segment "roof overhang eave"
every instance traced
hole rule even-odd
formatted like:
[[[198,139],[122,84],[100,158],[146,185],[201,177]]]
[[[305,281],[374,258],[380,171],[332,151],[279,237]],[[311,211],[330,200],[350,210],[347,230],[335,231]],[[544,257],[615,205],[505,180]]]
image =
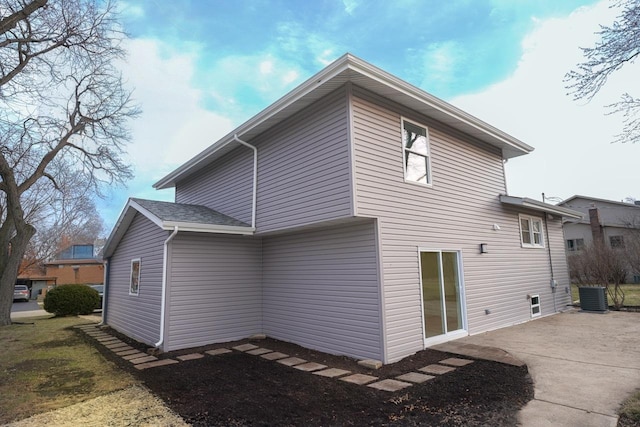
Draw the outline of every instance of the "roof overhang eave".
[[[390,90],[396,94],[395,101],[401,103],[404,98],[406,105],[423,105],[432,111],[437,111],[447,125],[456,127],[463,132],[480,135],[485,142],[500,148],[505,159],[527,154],[533,151],[532,147],[446,102],[350,54],[346,54],[304,82],[258,114],[152,185],[156,189],[164,189],[174,187],[177,181],[190,175],[210,162],[215,154],[235,145],[234,134],[241,138],[249,133],[254,134],[261,128],[267,125],[271,126],[274,118],[281,120],[305,107],[315,99],[310,95],[317,89],[335,79],[341,84],[355,80],[354,76],[364,77],[355,83],[369,89],[366,85],[383,84],[386,91]],[[299,104],[301,108],[293,108],[295,104]]]
[[[569,209],[560,207],[524,197],[517,197],[505,195],[500,195],[500,201],[504,204],[513,205],[554,215],[566,218],[581,220],[583,217],[582,213]]]

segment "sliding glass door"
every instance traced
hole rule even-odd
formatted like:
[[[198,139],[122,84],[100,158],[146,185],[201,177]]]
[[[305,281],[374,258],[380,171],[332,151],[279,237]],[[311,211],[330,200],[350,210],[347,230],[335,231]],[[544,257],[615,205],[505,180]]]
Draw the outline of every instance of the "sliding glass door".
[[[444,341],[465,332],[462,286],[460,271],[459,253],[454,251],[420,251],[420,258],[423,316],[425,341],[433,342]]]

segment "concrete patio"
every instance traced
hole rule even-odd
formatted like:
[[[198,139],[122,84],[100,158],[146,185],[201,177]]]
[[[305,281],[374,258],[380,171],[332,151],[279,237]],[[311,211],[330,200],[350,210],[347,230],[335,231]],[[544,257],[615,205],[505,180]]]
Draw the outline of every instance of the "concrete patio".
[[[473,356],[470,352],[477,351],[477,345],[495,347],[505,350],[516,358],[525,362],[534,381],[535,397],[518,415],[523,427],[562,426],[599,426],[616,427],[618,407],[635,389],[640,387],[640,313],[610,312],[603,314],[587,313],[575,310],[515,326],[468,337],[433,347],[435,349]]]

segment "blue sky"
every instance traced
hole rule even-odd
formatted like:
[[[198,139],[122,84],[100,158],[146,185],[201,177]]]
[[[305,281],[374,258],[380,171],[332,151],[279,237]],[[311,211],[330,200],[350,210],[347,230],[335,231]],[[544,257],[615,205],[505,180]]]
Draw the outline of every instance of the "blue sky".
[[[621,126],[621,118],[606,115],[603,106],[614,101],[623,91],[639,94],[638,67],[634,64],[610,82],[606,90],[589,104],[575,103],[567,95],[561,78],[581,59],[579,47],[592,45],[599,24],[609,24],[616,15],[607,2],[568,0],[473,0],[427,1],[405,0],[383,1],[345,0],[323,1],[142,1],[120,2],[123,25],[132,38],[126,43],[130,58],[122,67],[144,114],[132,124],[133,140],[128,152],[137,174],[126,189],[116,189],[99,205],[108,228],[113,225],[128,196],[172,200],[172,191],[151,189],[154,182],[288,92],[347,51],[467,111],[537,148],[534,154],[510,161],[506,168],[509,194],[539,198],[541,193],[562,198],[581,193],[616,200],[635,195],[639,174],[634,161],[640,157],[640,146],[609,144]]]

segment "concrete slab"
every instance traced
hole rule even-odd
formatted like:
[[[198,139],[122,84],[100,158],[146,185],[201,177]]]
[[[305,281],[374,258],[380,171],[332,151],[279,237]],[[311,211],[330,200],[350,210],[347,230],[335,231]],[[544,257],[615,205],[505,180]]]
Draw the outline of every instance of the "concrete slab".
[[[171,359],[160,359],[162,360],[157,360],[155,361],[138,364],[134,366],[137,369],[141,370],[172,364],[179,363],[178,361]]]
[[[501,348],[526,363],[533,380],[535,389],[535,399],[522,410],[520,416],[524,427],[543,425],[539,419],[568,420],[579,410],[582,418],[578,425],[608,425],[609,419],[616,418],[619,405],[640,385],[640,358],[637,353],[640,346],[640,317],[639,313],[613,312],[598,314],[570,311],[518,325],[468,337],[458,340],[464,344],[485,345]],[[544,407],[544,417],[535,409]]]
[[[189,354],[178,356],[176,357],[181,361],[186,361],[199,359],[204,358],[204,355],[200,353],[193,353]]]
[[[525,366],[525,362],[515,357],[503,349],[461,342],[460,340],[456,340],[430,347],[432,349],[444,352],[456,354],[475,358],[485,360],[493,361],[514,366]]]
[[[392,379],[387,379],[373,383],[366,385],[369,387],[384,391],[395,392],[411,386],[413,384],[405,382]]]
[[[134,364],[137,364],[154,361],[158,360],[155,356],[148,355],[141,357],[137,358],[129,359],[129,363],[130,362]]]
[[[436,377],[435,376],[414,372],[409,373],[405,374],[396,377],[397,380],[414,383],[419,384],[423,383]]]
[[[534,399],[522,409],[518,415],[518,420],[521,425],[528,427],[554,427],[558,426],[569,427],[583,427],[587,426],[608,427],[616,427],[618,423],[618,417],[590,412],[575,408],[566,407],[559,411],[556,404]]]
[[[102,342],[100,343],[119,342],[121,341],[119,339],[109,335],[105,335],[107,336],[101,336],[95,337],[97,341]]]
[[[255,355],[260,355],[268,353],[272,353],[273,351],[269,349],[263,348],[259,348],[245,352],[248,354]]]
[[[119,356],[125,356],[137,353],[140,353],[139,350],[131,348],[131,349],[122,350],[120,351],[116,351],[115,354]],[[143,354],[142,352],[141,354]]]
[[[122,343],[117,343],[106,345],[104,346],[107,348],[113,351],[118,351],[126,349],[130,349],[133,348],[128,345],[129,344],[124,343],[120,342]]]
[[[448,358],[437,363],[449,366],[460,367],[473,363],[473,361],[472,360],[457,358]]]
[[[294,366],[294,368],[302,371],[309,372],[317,371],[323,369],[324,369],[328,367],[325,365],[313,362],[306,362],[308,363],[299,364]]]
[[[433,364],[417,369],[420,371],[428,374],[437,375],[442,375],[455,370],[456,368],[437,364]]]
[[[124,355],[122,358],[125,360],[129,360],[142,357],[147,356],[147,354],[139,351],[134,352],[136,353],[132,353],[128,355]]]
[[[232,347],[233,349],[239,351],[244,352],[258,348],[258,346],[252,344],[246,343],[248,344],[237,345],[239,346]]]
[[[223,354],[232,353],[232,351],[228,349],[224,348],[217,348],[219,349],[215,349],[207,351],[205,353],[212,356],[215,356]]]
[[[355,384],[362,385],[375,381],[379,378],[378,377],[362,374],[355,374],[345,377],[339,378],[339,380]]]
[[[329,368],[323,370],[317,371],[312,374],[317,375],[330,378],[335,378],[337,377],[346,375],[351,373],[351,371],[335,368]]]
[[[303,359],[295,357],[290,357],[288,358],[281,359],[276,361],[279,363],[288,366],[294,366],[299,364],[306,363],[307,361]]]
[[[289,357],[289,355],[279,352],[272,352],[265,354],[261,355],[262,358],[269,360],[275,360],[287,358]]]

